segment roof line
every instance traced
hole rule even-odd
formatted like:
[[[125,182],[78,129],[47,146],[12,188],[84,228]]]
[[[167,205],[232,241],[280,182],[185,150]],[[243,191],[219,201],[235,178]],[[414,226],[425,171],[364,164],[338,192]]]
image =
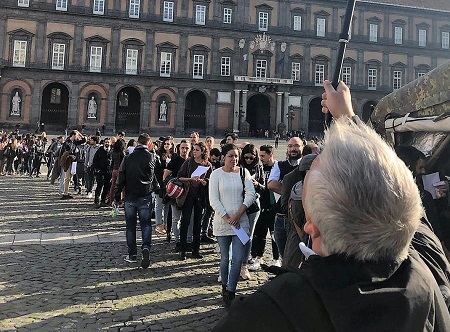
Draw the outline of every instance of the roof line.
[[[423,9],[431,11],[442,12],[446,13],[450,12],[450,10],[437,9],[424,7],[410,6],[399,4],[395,4],[380,2],[371,1],[367,0],[360,0],[357,2],[362,2],[374,4],[380,4],[388,6],[402,7],[416,9],[425,10]]]

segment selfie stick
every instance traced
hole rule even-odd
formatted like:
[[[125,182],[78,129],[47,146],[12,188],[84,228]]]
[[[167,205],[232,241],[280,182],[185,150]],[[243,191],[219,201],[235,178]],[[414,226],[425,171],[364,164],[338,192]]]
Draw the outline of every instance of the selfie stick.
[[[339,37],[339,42],[340,46],[338,52],[335,70],[331,82],[333,87],[336,89],[339,83],[341,75],[344,56],[347,44],[350,39],[350,31],[356,0],[348,0],[343,24],[343,28],[341,33]],[[331,124],[332,116],[330,112],[325,114],[325,129]]]

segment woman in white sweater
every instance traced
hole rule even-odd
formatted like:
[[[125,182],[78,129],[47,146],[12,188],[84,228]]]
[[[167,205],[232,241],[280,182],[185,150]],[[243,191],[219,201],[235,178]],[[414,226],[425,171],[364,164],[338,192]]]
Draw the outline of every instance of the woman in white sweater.
[[[255,199],[255,191],[250,174],[246,169],[243,169],[242,178],[239,164],[239,150],[234,144],[228,144],[221,150],[224,157],[224,166],[215,170],[210,176],[209,187],[209,197],[211,206],[215,212],[213,222],[213,232],[217,239],[220,249],[221,257],[220,268],[222,284],[222,296],[226,305],[229,306],[234,298],[242,262],[244,258],[245,246],[236,235],[231,226],[233,226],[238,229],[242,227],[249,235],[249,221],[246,212],[247,208],[252,204]],[[230,259],[229,252],[231,243],[232,245],[231,270],[229,268]]]

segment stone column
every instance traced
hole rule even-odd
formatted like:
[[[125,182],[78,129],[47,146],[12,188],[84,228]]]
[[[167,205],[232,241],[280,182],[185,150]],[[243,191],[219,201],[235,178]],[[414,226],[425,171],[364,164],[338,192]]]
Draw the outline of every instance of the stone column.
[[[277,96],[277,101],[276,99],[277,104],[276,113],[276,120],[275,127],[278,128],[278,126],[282,121],[281,116],[282,112],[281,107],[282,109],[282,96],[283,92],[276,92]]]
[[[239,115],[240,117],[239,110],[239,105],[240,91],[242,90],[236,89],[234,91],[234,101],[233,120],[233,132],[238,132],[239,130]]]
[[[115,126],[116,110],[115,106],[117,94],[117,88],[115,84],[111,84],[109,88],[108,94],[107,97],[107,107],[105,121],[105,126],[107,130],[107,131],[111,131],[115,133],[116,129]],[[100,123],[101,127],[102,123]]]
[[[206,135],[212,135],[216,134],[214,133],[216,125],[217,105],[217,91],[213,90],[210,96],[209,111],[207,107],[206,118]]]
[[[153,72],[154,66],[153,68],[154,54],[154,40],[155,34],[154,36],[154,31],[147,29],[146,32],[146,40],[145,51],[146,55],[144,60],[143,61],[143,71],[147,73],[149,73]],[[158,71],[158,69],[155,70]]]
[[[177,101],[175,119],[175,133],[177,136],[181,136],[185,134],[184,131],[184,120],[185,104],[185,100],[184,89],[180,88],[181,89],[178,89]]]
[[[151,114],[151,104],[152,106],[151,97],[151,86],[145,86],[144,92],[144,96],[142,104],[140,124],[140,130],[143,132],[149,132],[150,124],[150,117],[154,114]]]
[[[68,127],[70,128],[78,125],[78,118],[80,110],[79,109],[79,82],[72,81],[72,86],[70,94],[69,106],[68,113]]]
[[[289,110],[289,97],[290,93],[288,92],[284,92],[284,98],[283,113],[282,120],[283,118],[283,123],[288,124],[287,118]]]
[[[112,30],[110,48],[111,46],[110,59],[110,67],[116,72],[121,66],[119,63],[119,52],[112,51],[115,50],[119,50],[120,48],[120,29],[116,28],[113,28]]]
[[[7,27],[6,21],[6,17],[2,15],[1,17],[0,15],[0,35],[2,36],[6,36],[6,25]],[[2,60],[5,56],[5,42],[1,43],[0,44],[0,57]]]
[[[73,46],[73,64],[74,68],[80,70],[82,69],[82,65],[85,61],[82,56],[83,52],[83,44],[84,26],[80,24],[76,24],[75,27]]]
[[[242,90],[242,117],[243,121],[241,122],[245,121],[246,117],[247,105],[247,98],[248,90]]]
[[[31,96],[30,118],[30,124],[31,128],[35,128],[36,124],[39,120],[40,123],[41,111],[41,92],[43,89],[41,85],[41,81],[37,79],[34,82],[35,87],[32,91]],[[22,113],[23,115],[26,111],[23,107],[22,105]],[[9,112],[9,106],[6,111],[8,112],[6,114],[10,113]]]
[[[46,48],[45,45],[47,38],[46,39],[47,21],[45,20],[38,20],[37,25],[37,29],[35,41],[36,58],[36,62],[40,65],[44,65],[46,57],[44,54]]]

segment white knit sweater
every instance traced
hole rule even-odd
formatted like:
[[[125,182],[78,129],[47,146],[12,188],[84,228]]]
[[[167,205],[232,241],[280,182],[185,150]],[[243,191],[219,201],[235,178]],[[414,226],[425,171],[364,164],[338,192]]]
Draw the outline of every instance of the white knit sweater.
[[[227,214],[230,216],[237,212],[243,203],[248,207],[253,203],[256,197],[254,186],[251,179],[250,173],[245,168],[245,197],[243,197],[243,188],[240,173],[226,172],[221,168],[219,168],[212,172],[209,182],[209,196],[210,204],[215,212],[213,222],[213,234],[216,236],[220,236],[235,235],[235,234],[230,225],[221,218]],[[247,233],[249,233],[249,221],[246,213],[243,213],[240,219],[240,224]]]

